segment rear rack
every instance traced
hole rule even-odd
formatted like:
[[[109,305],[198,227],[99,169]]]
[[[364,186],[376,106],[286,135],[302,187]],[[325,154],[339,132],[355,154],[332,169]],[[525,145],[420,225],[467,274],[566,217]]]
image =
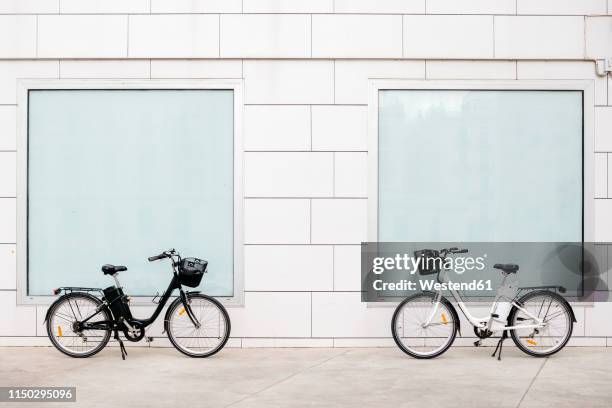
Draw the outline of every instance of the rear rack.
[[[56,295],[60,294],[62,292],[70,293],[75,292],[102,292],[102,288],[97,288],[77,287],[61,287],[53,290],[53,294]]]
[[[551,290],[557,293],[563,294],[566,293],[566,288],[562,286],[558,286],[550,285],[548,286],[537,286],[523,287],[519,287],[517,293],[515,297],[515,299],[519,297],[524,291],[539,290]]]

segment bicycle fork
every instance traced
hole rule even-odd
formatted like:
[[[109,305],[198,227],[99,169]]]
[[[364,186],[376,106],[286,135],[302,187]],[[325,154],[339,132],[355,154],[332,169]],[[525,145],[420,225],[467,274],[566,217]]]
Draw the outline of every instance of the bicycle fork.
[[[428,327],[431,323],[432,320],[436,314],[438,309],[441,298],[441,292],[437,292],[433,302],[435,304],[434,305],[430,314],[428,318],[425,323],[422,324],[423,328],[424,328]]]
[[[180,294],[180,296],[184,307],[187,314],[191,321],[198,330],[202,326],[194,314],[191,308],[190,303],[187,297],[183,291],[181,289]]]

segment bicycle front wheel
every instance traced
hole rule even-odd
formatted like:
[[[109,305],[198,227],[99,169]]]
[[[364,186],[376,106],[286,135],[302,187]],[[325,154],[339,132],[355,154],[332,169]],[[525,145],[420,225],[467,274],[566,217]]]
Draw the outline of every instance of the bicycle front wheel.
[[[527,354],[538,357],[544,357],[552,355],[562,349],[570,339],[573,329],[573,315],[571,307],[563,297],[556,293],[549,291],[536,291],[527,294],[519,299],[518,303],[522,305],[521,309],[513,307],[509,317],[510,326],[519,326],[511,331],[511,336],[517,347]],[[530,316],[536,316],[544,322],[544,326],[535,328],[531,327],[521,328],[520,325],[534,325],[538,322]]]
[[[393,316],[392,323],[392,332],[394,340],[400,349],[410,356],[423,359],[436,357],[445,352],[452,344],[455,338],[459,323],[455,318],[456,314],[447,299],[441,297],[439,303],[435,301],[435,293],[422,293],[411,296],[399,304]]]
[[[229,338],[231,326],[229,316],[223,305],[214,298],[201,294],[187,294],[190,308],[200,327],[194,324],[182,302],[178,298],[170,307],[166,316],[165,327],[168,337],[177,350],[191,357],[209,357],[222,349]]]

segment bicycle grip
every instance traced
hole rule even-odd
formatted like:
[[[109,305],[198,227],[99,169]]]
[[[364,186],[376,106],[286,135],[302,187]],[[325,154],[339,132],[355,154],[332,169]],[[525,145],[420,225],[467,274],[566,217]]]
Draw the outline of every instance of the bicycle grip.
[[[166,257],[166,255],[162,253],[163,254],[161,254],[154,256],[148,257],[148,261],[151,262],[156,261],[162,259]]]
[[[459,249],[461,250],[456,250],[455,253],[467,253],[468,251],[468,249]]]

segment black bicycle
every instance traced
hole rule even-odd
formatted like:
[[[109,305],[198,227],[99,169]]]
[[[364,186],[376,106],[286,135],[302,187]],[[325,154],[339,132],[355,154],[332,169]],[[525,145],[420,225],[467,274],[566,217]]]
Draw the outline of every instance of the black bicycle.
[[[56,289],[54,293],[58,295],[64,292],[49,308],[45,318],[48,336],[55,347],[63,353],[72,357],[90,357],[102,350],[108,343],[112,333],[119,344],[123,360],[127,354],[123,342],[119,336],[120,331],[128,341],[137,342],[144,339],[150,343],[154,339],[145,335],[145,329],[155,321],[170,298],[175,289],[179,289],[179,295],[168,307],[164,320],[164,331],[176,349],[191,357],[209,357],[222,349],[229,338],[231,326],[228,313],[219,301],[198,291],[184,291],[182,286],[197,288],[207,270],[207,261],[195,258],[182,258],[176,250],[172,249],[147,259],[151,262],[163,259],[170,259],[172,264],[173,277],[166,291],[157,302],[157,307],[150,318],[140,319],[132,316],[129,305],[130,299],[125,295],[117,278],[117,273],[128,270],[126,266],[103,265],[102,272],[106,275],[110,275],[115,281],[115,285],[105,289],[73,287],[64,287]]]

